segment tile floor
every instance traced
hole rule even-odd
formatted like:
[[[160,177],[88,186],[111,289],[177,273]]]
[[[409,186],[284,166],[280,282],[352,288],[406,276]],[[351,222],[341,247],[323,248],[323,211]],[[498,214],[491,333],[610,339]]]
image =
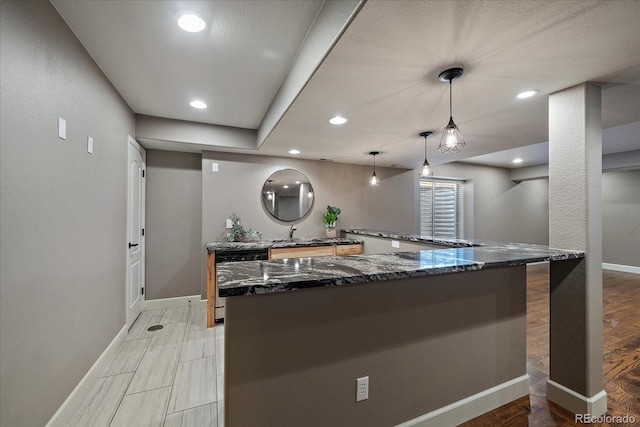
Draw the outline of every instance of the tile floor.
[[[224,326],[206,329],[206,308],[194,307],[181,307],[143,312],[133,325],[113,359],[76,410],[68,426],[153,426],[178,427],[223,426],[223,412]],[[149,326],[163,324],[163,329],[152,332],[147,331]]]

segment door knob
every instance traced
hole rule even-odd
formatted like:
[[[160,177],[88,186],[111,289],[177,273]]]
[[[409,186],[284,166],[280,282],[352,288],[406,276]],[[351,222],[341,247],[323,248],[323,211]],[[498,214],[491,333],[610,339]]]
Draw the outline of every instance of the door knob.
[[[130,248],[135,247],[140,245],[138,244],[133,244],[130,242],[129,241],[128,247]]]

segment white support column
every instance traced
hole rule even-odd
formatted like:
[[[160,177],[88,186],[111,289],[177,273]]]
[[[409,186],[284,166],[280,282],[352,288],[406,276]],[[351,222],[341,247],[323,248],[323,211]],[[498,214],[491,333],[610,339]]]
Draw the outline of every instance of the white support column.
[[[602,143],[600,87],[592,83],[584,83],[549,95],[549,243],[551,247],[582,250],[586,252],[586,259],[552,262],[550,269],[550,377],[547,384],[547,398],[577,414],[603,415],[607,409],[603,378],[602,301],[602,232],[601,199]]]

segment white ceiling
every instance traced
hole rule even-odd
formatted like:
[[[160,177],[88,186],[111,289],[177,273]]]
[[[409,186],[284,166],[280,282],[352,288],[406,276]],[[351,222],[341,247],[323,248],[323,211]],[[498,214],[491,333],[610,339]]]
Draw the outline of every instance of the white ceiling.
[[[253,129],[258,127],[288,71],[299,47],[322,5],[323,0],[289,1],[285,0],[199,1],[154,1],[144,0],[112,1],[53,0],[52,3],[102,70],[134,112],[147,115]],[[200,33],[188,33],[177,27],[177,20],[185,11],[193,11],[204,17],[208,24],[206,30]],[[194,99],[206,100],[207,110],[196,110],[188,104]]]
[[[368,0],[296,99],[255,154],[286,156],[292,147],[303,152],[296,157],[352,163],[371,163],[370,150],[382,151],[376,160],[378,165],[416,168],[423,162],[424,142],[417,134],[425,129],[436,132],[429,140],[429,160],[433,165],[460,160],[511,167],[516,165],[485,155],[532,145],[522,156],[542,150],[534,145],[547,142],[548,94],[590,80],[603,85],[603,125],[606,129],[640,121],[640,1],[456,1],[408,0],[380,1]],[[321,7],[323,1],[76,1],[52,0],[53,4],[132,109],[139,114],[254,129],[259,127]],[[441,130],[448,121],[448,84],[438,81],[438,73],[453,66],[464,67],[464,75],[453,83],[453,116],[468,143],[461,153],[445,156],[436,151]],[[179,11],[192,8],[209,21],[206,33],[184,34],[175,24]],[[640,148],[638,126],[627,129],[631,136],[621,142],[615,135],[606,144],[611,153]],[[187,104],[194,97],[206,99],[210,107],[203,111],[194,110]],[[538,89],[538,96],[519,101],[514,96],[524,89]],[[335,113],[349,118],[347,124],[337,127],[326,122]]]

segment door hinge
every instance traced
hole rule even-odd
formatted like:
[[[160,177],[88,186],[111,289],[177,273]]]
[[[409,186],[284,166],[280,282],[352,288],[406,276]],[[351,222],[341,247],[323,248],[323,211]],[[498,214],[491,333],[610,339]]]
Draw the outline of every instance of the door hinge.
[[[142,177],[145,178],[145,170],[142,170]]]
[[[146,235],[145,234],[145,230],[146,229],[142,228],[142,236]]]
[[[144,295],[144,287],[141,287],[141,294]]]

